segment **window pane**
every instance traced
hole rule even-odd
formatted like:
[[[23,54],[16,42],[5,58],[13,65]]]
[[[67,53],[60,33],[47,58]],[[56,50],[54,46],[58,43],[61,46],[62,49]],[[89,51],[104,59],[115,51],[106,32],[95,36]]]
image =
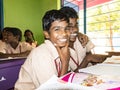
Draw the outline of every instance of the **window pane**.
[[[62,0],[67,2],[66,4],[65,2],[63,6],[70,6],[74,8],[74,7],[78,7],[79,21],[79,30],[80,32],[84,32],[84,26],[86,26],[86,33],[95,45],[96,47],[94,49],[95,53],[105,53],[107,51],[120,51],[120,0],[86,0],[86,16],[85,18],[84,15],[84,11],[85,11],[83,7],[84,5],[84,0]],[[84,19],[86,18],[86,23],[83,22],[85,22]],[[87,25],[84,25],[85,24]]]

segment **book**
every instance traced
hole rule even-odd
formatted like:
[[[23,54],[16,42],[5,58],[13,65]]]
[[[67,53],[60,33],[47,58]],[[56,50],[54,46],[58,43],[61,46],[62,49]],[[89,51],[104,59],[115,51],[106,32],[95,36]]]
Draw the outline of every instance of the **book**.
[[[101,89],[91,88],[93,87],[88,87],[81,85],[79,85],[72,83],[62,80],[62,76],[61,78],[59,78],[55,75],[53,75],[49,80],[36,89],[37,90],[99,90]],[[68,74],[72,75],[70,73],[66,74],[68,75],[67,78],[69,78],[69,75]],[[66,76],[66,75],[65,74],[65,76]]]
[[[120,79],[117,78],[112,76],[104,75],[98,75],[89,73],[81,72],[78,73],[72,72],[62,77],[61,80],[65,81],[66,82],[67,82],[81,86],[87,86],[85,87],[95,88],[99,90],[108,90],[106,89],[115,90],[120,89]]]

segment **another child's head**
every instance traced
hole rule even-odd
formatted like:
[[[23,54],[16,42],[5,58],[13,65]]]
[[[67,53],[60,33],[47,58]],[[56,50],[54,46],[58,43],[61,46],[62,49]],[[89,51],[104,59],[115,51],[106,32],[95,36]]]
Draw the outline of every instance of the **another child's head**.
[[[31,42],[35,41],[33,33],[31,30],[27,29],[26,31],[25,29],[24,35],[26,43],[27,42]]]
[[[68,18],[74,18],[78,19],[78,15],[76,11],[71,7],[67,6],[63,7],[60,9],[62,12],[66,12],[64,13],[66,14]]]
[[[6,29],[7,37],[7,41],[8,43],[12,42],[16,41],[14,42],[19,41],[17,42],[21,41],[22,37],[22,33],[20,29],[18,28],[12,27],[8,27],[10,28]]]
[[[67,21],[65,22],[69,23],[69,18],[64,14],[58,10],[49,10],[51,11],[47,11],[44,16],[42,20],[43,26],[43,30],[48,31],[50,30],[51,24],[55,21]]]
[[[11,27],[5,27],[4,29],[3,27],[2,34],[2,41],[7,42],[7,35],[6,30],[10,28]]]
[[[70,36],[70,41],[73,42],[75,41],[78,33],[78,25],[77,21],[78,19],[78,15],[76,11],[71,7],[65,6],[67,7],[63,7],[59,10],[66,14],[69,19],[70,23],[69,24],[71,28],[70,31],[71,35]]]
[[[69,28],[69,18],[63,13],[59,10],[49,10],[51,11],[47,11],[44,16],[42,20],[43,26],[44,34],[46,38],[52,41],[52,43],[61,47],[66,45],[69,41],[69,37],[70,33]]]

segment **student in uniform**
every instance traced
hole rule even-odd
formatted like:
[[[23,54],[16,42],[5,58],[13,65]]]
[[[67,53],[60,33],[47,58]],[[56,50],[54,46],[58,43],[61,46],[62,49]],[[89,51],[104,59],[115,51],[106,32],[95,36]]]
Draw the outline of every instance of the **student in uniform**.
[[[77,56],[73,49],[69,48],[69,38],[70,34],[69,27],[69,20],[67,16],[63,13],[58,10],[50,10],[46,12],[42,20],[44,33],[46,39],[44,43],[32,50],[25,62],[22,66],[19,75],[19,77],[15,85],[15,90],[34,90],[51,78],[53,75],[57,75],[59,77],[64,75],[70,71],[70,70],[74,71],[77,67],[78,63],[77,58]]]
[[[3,27],[2,34],[2,41],[6,43],[7,39],[7,35],[6,30],[10,28],[9,27],[5,27],[4,29]]]
[[[4,30],[1,31],[1,33],[0,46],[0,58],[3,57],[7,57],[2,54],[5,53],[6,44],[7,40],[7,35],[6,30],[10,27],[6,27],[2,29]]]
[[[79,32],[78,25],[78,21],[77,23],[78,17],[77,12],[72,8],[67,6],[65,7],[63,7],[59,10],[61,11],[67,15],[69,19],[70,23],[70,28],[71,26],[70,33],[71,33],[70,38],[70,47],[74,49],[76,51],[79,61],[79,69],[82,68],[83,68],[87,67],[89,63],[98,63],[102,62],[105,58],[97,57],[91,53],[91,51],[94,47],[95,46],[86,35]]]
[[[3,49],[3,48],[5,45],[3,41],[2,40],[2,31],[0,29],[0,51],[5,51]],[[0,53],[1,53],[2,52],[0,52]]]
[[[25,42],[32,46],[33,48],[37,47],[37,42],[34,37],[33,32],[31,30],[27,29],[27,31],[26,29],[24,33],[25,41]]]
[[[25,56],[26,57],[32,49],[32,47],[31,46],[26,44],[27,43],[23,43],[21,42],[22,34],[22,33],[20,29],[15,27],[10,27],[6,29],[5,30],[6,35],[5,40],[5,46],[1,48],[3,48],[4,49],[0,50],[1,53],[0,58],[9,57],[18,57]]]

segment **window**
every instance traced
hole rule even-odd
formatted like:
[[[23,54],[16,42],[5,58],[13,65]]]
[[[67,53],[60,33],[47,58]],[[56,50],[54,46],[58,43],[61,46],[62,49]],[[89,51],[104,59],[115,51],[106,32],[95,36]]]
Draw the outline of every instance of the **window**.
[[[106,53],[106,51],[120,51],[120,6],[120,0],[86,0],[86,2],[86,4],[85,2],[86,8],[83,8],[84,4],[83,2],[85,1],[81,0],[67,0],[67,2],[77,5],[79,7],[78,12],[80,20],[79,26],[80,32],[86,32],[86,33],[90,38],[95,45],[94,52],[97,53]],[[66,0],[62,0],[64,1]]]

